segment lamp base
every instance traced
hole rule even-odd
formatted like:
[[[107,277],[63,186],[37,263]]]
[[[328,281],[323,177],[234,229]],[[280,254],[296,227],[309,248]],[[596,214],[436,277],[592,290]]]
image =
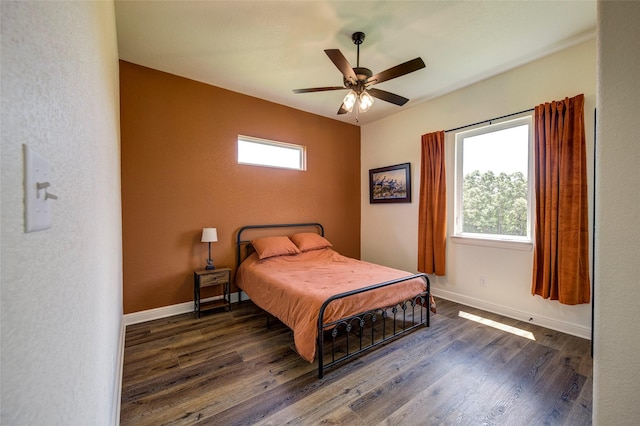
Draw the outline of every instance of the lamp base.
[[[205,268],[207,270],[211,270],[215,269],[215,267],[211,258],[207,258],[209,259],[206,259],[207,265]]]

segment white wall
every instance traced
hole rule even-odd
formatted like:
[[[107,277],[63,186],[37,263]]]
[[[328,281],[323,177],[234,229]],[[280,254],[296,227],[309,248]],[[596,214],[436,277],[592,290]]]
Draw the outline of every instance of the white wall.
[[[588,150],[589,180],[593,181],[593,135],[596,82],[596,43],[593,39],[455,92],[412,107],[385,119],[362,127],[362,153],[362,259],[410,271],[417,271],[417,241],[421,135],[432,131],[445,130],[528,109],[542,103],[585,93],[585,116]],[[447,275],[443,277],[431,277],[433,293],[438,296],[524,320],[532,319],[536,324],[589,338],[591,330],[591,305],[568,306],[531,295],[532,263],[532,251],[466,245],[455,243],[448,237],[447,244]],[[412,204],[368,204],[368,169],[409,162],[413,168]],[[447,150],[448,236],[452,233],[453,215],[454,157],[453,134],[448,134]],[[479,275],[487,276],[487,288],[479,286]]]
[[[2,212],[1,227],[1,423],[9,425],[100,425],[117,424],[116,414],[119,400],[119,356],[122,339],[122,288],[118,63],[113,2],[13,2],[1,1],[1,121]],[[53,204],[53,225],[50,230],[24,234],[23,215],[23,143],[50,160],[52,173],[50,192],[60,197]]]
[[[638,324],[638,301],[640,297],[640,196],[640,82],[640,2],[617,2],[603,1],[598,3],[598,112],[596,194],[596,208],[597,226],[595,255],[594,370],[593,418],[595,425],[636,425],[640,416],[640,328]]]

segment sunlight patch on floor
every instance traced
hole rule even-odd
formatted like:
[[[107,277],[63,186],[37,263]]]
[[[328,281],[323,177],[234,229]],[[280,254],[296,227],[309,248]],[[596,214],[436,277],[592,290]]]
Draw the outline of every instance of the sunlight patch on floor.
[[[534,334],[528,331],[501,323],[469,313],[463,311],[459,311],[459,317],[461,317],[473,321],[507,332],[511,333],[518,336],[524,337],[531,340],[536,340]]]

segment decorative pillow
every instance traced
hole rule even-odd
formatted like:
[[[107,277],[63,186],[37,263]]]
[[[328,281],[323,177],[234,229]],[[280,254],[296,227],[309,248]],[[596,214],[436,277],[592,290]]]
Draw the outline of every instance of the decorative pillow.
[[[297,247],[302,252],[319,249],[330,247],[333,245],[330,242],[320,235],[315,233],[298,233],[291,236],[290,238]]]
[[[299,254],[301,252],[291,240],[286,236],[277,236],[273,237],[265,237],[252,240],[251,243],[255,249],[260,259],[264,259],[275,256]]]

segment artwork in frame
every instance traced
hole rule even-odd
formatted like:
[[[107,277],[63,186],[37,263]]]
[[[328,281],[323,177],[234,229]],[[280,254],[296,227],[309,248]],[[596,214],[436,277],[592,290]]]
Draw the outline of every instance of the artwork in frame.
[[[411,203],[411,181],[410,162],[401,164],[369,170],[370,196],[370,203]]]

